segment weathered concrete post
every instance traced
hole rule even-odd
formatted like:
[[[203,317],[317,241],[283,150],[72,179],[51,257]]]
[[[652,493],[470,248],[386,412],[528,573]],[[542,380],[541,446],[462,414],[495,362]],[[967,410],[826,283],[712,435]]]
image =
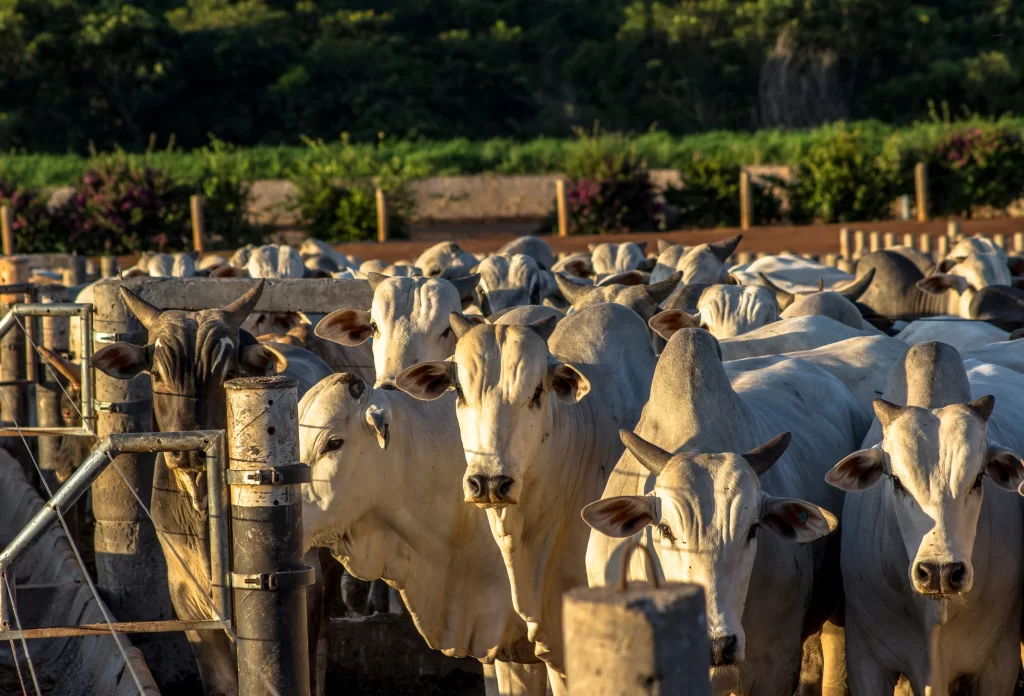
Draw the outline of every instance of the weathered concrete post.
[[[625,587],[625,571],[629,565],[629,551],[623,563],[623,578],[618,587],[579,588],[566,593],[563,605],[566,657],[569,696],[710,696],[709,670],[710,650],[707,632],[703,589],[696,585],[673,583]]]
[[[0,380],[6,384],[0,387],[2,398],[3,413],[2,420],[9,422],[15,422],[23,426],[30,425],[27,421],[27,389],[25,383],[17,384],[26,380],[27,374],[25,333],[16,328],[0,340]],[[27,283],[29,275],[28,260],[23,257],[11,256],[0,258],[0,285],[13,285]],[[0,295],[0,306],[5,311],[11,305],[23,301],[22,295]]]
[[[1024,233],[1016,232],[1013,236],[1013,243],[1014,247],[1013,251],[1018,254],[1024,253]]]
[[[852,259],[856,259],[858,258],[866,253],[866,233],[862,230],[855,230],[853,238],[854,245]]]
[[[940,261],[944,259],[948,256],[950,249],[950,236],[939,236],[937,242],[937,253],[936,260]]]
[[[853,255],[853,233],[849,227],[842,227],[839,231],[840,256],[847,259],[851,259]]]
[[[915,240],[913,233],[904,233],[903,238],[902,245],[908,248],[913,249]]]
[[[1001,248],[1005,251],[1010,251],[1007,247],[1007,242],[1005,234],[995,234],[993,237],[993,241],[995,245]]]
[[[310,696],[306,602],[306,586],[313,584],[315,571],[303,563],[301,501],[299,484],[310,480],[310,468],[298,463],[297,380],[281,377],[239,378],[225,383],[227,398],[227,439],[232,529],[232,578],[240,696],[270,696],[274,694]]]
[[[876,252],[882,250],[882,239],[880,233],[876,231],[871,231],[868,236],[869,244],[869,250],[872,252]]]
[[[105,256],[101,258],[101,269],[100,273],[103,278],[112,278],[117,276],[118,272],[118,265],[117,258],[112,256]]]
[[[36,399],[37,424],[41,426],[58,427],[64,425],[61,418],[61,387],[56,376],[56,370],[44,366],[39,370]],[[69,318],[65,316],[43,317],[41,322],[42,334],[41,345],[62,355],[69,351]],[[50,487],[54,491],[59,484],[54,473],[61,463],[57,459],[61,438],[41,436],[38,439],[38,460]],[[44,303],[63,302],[67,300],[67,289],[58,287],[41,294],[40,300]],[[71,515],[70,524],[75,517]]]
[[[155,454],[121,454],[92,484],[92,504],[95,521],[94,541],[97,581],[112,612],[119,620],[165,620],[173,617],[167,583],[167,566],[152,524],[130,490],[130,485],[148,508],[151,498]],[[100,440],[117,433],[148,432],[153,431],[151,380],[146,374],[128,381],[120,380],[94,370],[96,418],[94,428]],[[115,342],[145,343],[147,333],[122,303],[118,280],[108,280],[95,285],[93,350]],[[155,677],[165,687],[194,673],[195,668],[187,645],[180,634],[154,634],[132,638],[134,643],[142,650]]]

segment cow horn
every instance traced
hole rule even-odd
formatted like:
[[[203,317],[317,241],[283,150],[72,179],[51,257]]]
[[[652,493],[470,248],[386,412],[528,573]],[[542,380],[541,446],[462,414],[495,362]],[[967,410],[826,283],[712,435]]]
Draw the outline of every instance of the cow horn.
[[[773,464],[784,454],[792,439],[791,433],[787,431],[782,433],[771,440],[751,450],[742,456],[753,469],[760,476],[770,469]]]
[[[670,460],[672,455],[628,430],[619,430],[621,440],[625,446],[646,469],[656,476],[660,475]]]
[[[473,328],[478,324],[457,312],[450,312],[450,325],[457,339],[460,339]]]
[[[527,327],[537,333],[546,343],[556,327],[558,321],[558,317],[552,315],[528,324]]]
[[[723,263],[732,255],[744,236],[741,234],[719,242],[711,243],[708,245],[713,254]]]
[[[371,271],[366,274],[368,283],[372,291],[375,292],[378,286],[389,277],[383,274]]]
[[[676,271],[673,275],[666,279],[650,285],[646,286],[647,292],[655,302],[659,304],[667,299],[677,287],[683,275],[682,271]]]
[[[818,290],[816,291],[820,292],[824,291],[824,281],[823,277],[819,277],[818,286]]]
[[[762,272],[758,272],[757,276],[761,284],[773,292],[777,300],[780,309],[785,310],[796,298],[795,294],[787,292],[776,285]]]
[[[55,369],[66,378],[77,388],[81,386],[81,367],[51,349],[44,346],[38,346],[38,350],[44,361]]]
[[[467,276],[449,280],[450,283],[455,286],[461,300],[464,302],[472,297],[481,277],[479,273],[474,273]]]
[[[889,425],[898,418],[903,409],[905,408],[882,399],[875,399],[873,402],[873,409],[875,414],[883,428]]]
[[[845,286],[834,290],[836,292],[852,302],[856,302],[860,298],[870,285],[874,277],[876,269],[872,268],[861,277],[852,281]]]
[[[265,281],[261,278],[258,283],[237,299],[222,310],[226,315],[227,320],[235,329],[239,328],[255,307],[264,289]]]
[[[148,330],[150,329],[153,324],[163,311],[140,298],[133,292],[123,285],[120,288],[122,298],[131,314]]]
[[[570,304],[575,305],[577,300],[581,300],[589,294],[593,290],[593,286],[586,286],[574,282],[561,273],[555,273],[554,276],[559,289],[563,296]]]

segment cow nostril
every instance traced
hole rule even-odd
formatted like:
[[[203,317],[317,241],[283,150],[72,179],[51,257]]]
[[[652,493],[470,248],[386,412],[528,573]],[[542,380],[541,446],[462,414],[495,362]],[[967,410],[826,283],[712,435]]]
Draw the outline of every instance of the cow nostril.
[[[486,490],[486,478],[481,475],[475,475],[468,477],[467,482],[470,492],[475,497],[479,497],[483,496]]]
[[[514,481],[512,478],[505,476],[498,476],[495,481],[494,488],[499,498],[507,498],[510,491],[513,485]]]
[[[950,575],[950,579],[952,583],[956,586],[962,586],[964,580],[966,575],[966,570],[962,564],[957,564],[960,566],[954,570]]]
[[[729,635],[715,638],[711,640],[711,662],[712,666],[725,666],[734,665],[736,661],[736,653],[738,641],[736,635]]]
[[[917,579],[922,582],[926,582],[930,579],[931,575],[930,567],[925,564],[921,563],[916,566],[915,570],[915,574]]]

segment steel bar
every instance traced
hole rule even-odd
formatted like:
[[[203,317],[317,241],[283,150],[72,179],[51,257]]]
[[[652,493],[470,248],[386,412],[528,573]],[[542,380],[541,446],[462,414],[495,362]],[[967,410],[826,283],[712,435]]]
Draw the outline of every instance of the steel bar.
[[[213,620],[167,620],[163,621],[115,622],[109,625],[105,623],[86,624],[69,627],[53,627],[8,631],[0,631],[0,640],[5,641],[10,640],[79,637],[98,635],[110,635],[112,626],[115,632],[127,634],[136,633],[164,633],[197,630],[223,630],[223,623]]]
[[[83,427],[72,427],[56,426],[52,427],[42,426],[33,426],[20,428],[5,426],[0,426],[0,437],[16,437],[23,436],[27,437],[40,436],[65,436],[94,437],[93,433]]]

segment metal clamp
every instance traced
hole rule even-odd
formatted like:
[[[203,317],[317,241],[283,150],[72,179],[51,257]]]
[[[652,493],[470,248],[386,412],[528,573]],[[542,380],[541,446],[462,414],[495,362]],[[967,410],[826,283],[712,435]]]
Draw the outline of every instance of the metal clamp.
[[[94,342],[108,344],[123,342],[140,345],[144,345],[148,338],[148,332],[144,331],[126,332],[103,332],[93,331],[93,336]]]
[[[285,485],[308,483],[312,482],[312,475],[311,468],[303,463],[276,468],[268,468],[245,470],[231,469],[226,472],[227,484],[235,486],[262,486]]]
[[[125,414],[148,413],[152,411],[152,400],[143,400],[120,402],[108,402],[95,400],[94,403],[94,411],[99,412],[115,414]]]
[[[312,567],[306,566],[300,569],[281,571],[271,573],[253,574],[231,573],[231,579],[232,587],[236,589],[265,590],[290,589],[313,585],[315,581],[315,572]]]

